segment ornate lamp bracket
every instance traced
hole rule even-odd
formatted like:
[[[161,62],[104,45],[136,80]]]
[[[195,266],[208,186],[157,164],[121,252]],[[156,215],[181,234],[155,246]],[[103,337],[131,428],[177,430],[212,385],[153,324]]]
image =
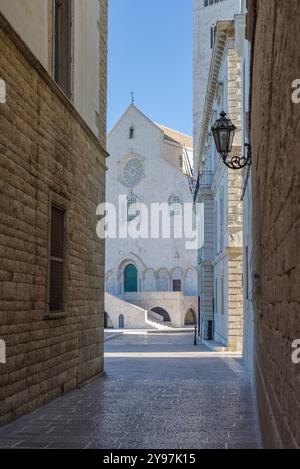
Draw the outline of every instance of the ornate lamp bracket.
[[[229,169],[236,170],[240,170],[252,164],[252,159],[251,146],[248,142],[245,145],[246,152],[246,156],[235,156],[231,157],[227,154],[222,154],[222,158],[224,163]]]

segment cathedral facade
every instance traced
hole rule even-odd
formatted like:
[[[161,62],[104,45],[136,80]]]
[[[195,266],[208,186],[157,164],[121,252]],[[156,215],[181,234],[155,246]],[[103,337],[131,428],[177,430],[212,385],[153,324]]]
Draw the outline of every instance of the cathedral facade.
[[[117,328],[145,328],[164,329],[172,327],[177,328],[196,324],[198,315],[198,292],[197,249],[189,249],[183,238],[175,237],[173,232],[169,238],[157,233],[155,222],[148,218],[149,236],[141,237],[123,236],[119,233],[115,238],[111,237],[106,240],[106,326]],[[174,130],[154,123],[132,104],[117,123],[108,136],[108,151],[110,155],[108,159],[106,201],[115,207],[118,215],[118,223],[123,234],[142,223],[143,227],[154,204],[164,204],[170,218],[170,223],[183,213],[187,203],[192,207],[193,201],[191,184],[192,162],[192,138]],[[149,213],[145,215],[145,206]]]

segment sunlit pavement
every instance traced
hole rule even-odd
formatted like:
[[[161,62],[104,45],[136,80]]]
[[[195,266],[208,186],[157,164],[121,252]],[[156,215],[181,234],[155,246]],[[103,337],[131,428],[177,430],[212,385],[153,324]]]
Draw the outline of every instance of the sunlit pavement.
[[[260,448],[260,439],[252,391],[240,358],[233,355],[213,353],[203,346],[193,346],[193,334],[122,335],[114,337],[106,343],[106,376],[100,378],[83,388],[70,393],[27,416],[0,430],[0,448],[46,448],[171,449],[232,448]]]

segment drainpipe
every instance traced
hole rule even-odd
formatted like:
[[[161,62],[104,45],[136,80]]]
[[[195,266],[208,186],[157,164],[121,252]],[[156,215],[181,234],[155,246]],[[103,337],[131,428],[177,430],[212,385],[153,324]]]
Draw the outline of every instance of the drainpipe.
[[[202,339],[202,335],[201,318],[201,298],[202,297],[198,296],[198,336],[201,340]]]

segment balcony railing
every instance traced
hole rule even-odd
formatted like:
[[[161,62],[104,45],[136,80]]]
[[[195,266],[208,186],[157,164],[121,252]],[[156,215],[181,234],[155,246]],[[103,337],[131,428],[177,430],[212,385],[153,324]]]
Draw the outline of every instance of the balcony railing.
[[[212,185],[214,173],[212,172],[205,171],[200,173],[199,174],[199,188],[202,189],[210,189]]]
[[[211,190],[210,189],[212,185],[214,174],[213,172],[203,171],[198,174],[198,178],[195,186],[194,193],[194,202],[196,202],[199,191],[207,190]]]

